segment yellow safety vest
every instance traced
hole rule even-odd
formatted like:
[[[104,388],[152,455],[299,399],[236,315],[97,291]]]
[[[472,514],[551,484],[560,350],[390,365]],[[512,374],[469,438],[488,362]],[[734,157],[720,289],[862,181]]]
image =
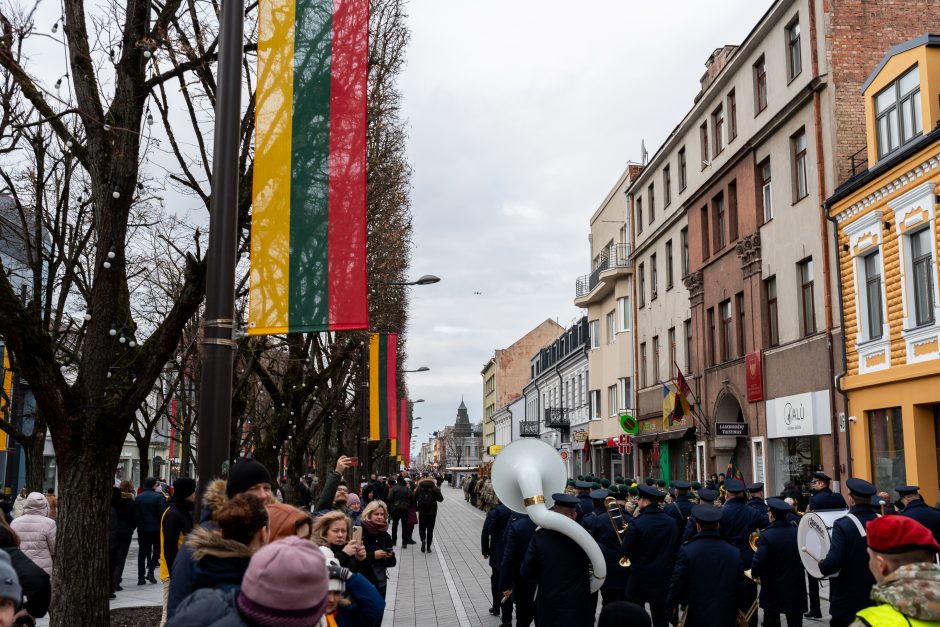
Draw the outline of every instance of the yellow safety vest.
[[[889,604],[884,604],[873,606],[857,612],[857,617],[862,620],[865,624],[874,627],[927,627],[940,625],[940,622],[932,621],[923,621],[906,616]]]
[[[164,540],[163,523],[166,515],[170,510],[170,508],[166,508],[161,516],[160,529],[160,574],[161,580],[170,579],[170,573],[168,568],[164,551]],[[184,534],[180,534],[178,540],[178,548],[180,548],[184,541]]]

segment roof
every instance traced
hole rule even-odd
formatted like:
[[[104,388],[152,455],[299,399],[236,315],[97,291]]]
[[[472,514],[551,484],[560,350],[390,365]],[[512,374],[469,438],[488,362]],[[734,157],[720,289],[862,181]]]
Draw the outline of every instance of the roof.
[[[864,93],[876,77],[892,57],[924,45],[931,47],[935,47],[940,46],[940,35],[927,33],[923,35],[898,44],[889,49],[882,59],[860,88],[860,92]]]

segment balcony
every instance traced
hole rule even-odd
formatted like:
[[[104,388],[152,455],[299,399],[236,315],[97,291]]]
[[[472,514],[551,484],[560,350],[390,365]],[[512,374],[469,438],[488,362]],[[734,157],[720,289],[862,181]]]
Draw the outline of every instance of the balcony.
[[[568,410],[564,408],[546,408],[544,411],[545,423],[548,428],[556,429],[566,429],[570,427],[570,420],[568,414]]]
[[[531,422],[526,421],[519,423],[520,431],[520,437],[539,437],[539,424],[533,421]]]
[[[631,252],[630,244],[624,244],[613,245],[604,249],[601,253],[596,267],[590,274],[579,277],[576,281],[576,294],[575,305],[583,307],[595,302],[612,291],[617,278],[627,274],[634,264],[630,256]]]

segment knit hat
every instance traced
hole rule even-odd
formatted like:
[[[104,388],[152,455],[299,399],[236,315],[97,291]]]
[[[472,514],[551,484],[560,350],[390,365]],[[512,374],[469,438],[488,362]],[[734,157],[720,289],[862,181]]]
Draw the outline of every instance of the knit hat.
[[[868,545],[874,552],[888,554],[903,553],[916,550],[924,550],[940,551],[940,546],[929,529],[917,521],[906,516],[893,515],[882,516],[866,523],[867,539]]]
[[[180,477],[173,482],[173,496],[179,500],[183,500],[195,493],[196,487],[196,483],[194,479],[187,477]]]
[[[273,484],[270,474],[263,464],[254,459],[248,458],[243,458],[237,462],[230,468],[226,485],[226,494],[228,498],[232,498],[237,494],[241,493],[260,483]]]
[[[18,578],[17,574],[12,565],[10,556],[4,551],[0,551],[0,599],[11,599],[17,607],[22,599],[22,588]]]
[[[245,572],[237,602],[240,613],[253,622],[266,627],[308,627],[318,622],[325,612],[327,602],[328,578],[325,557],[318,547],[308,540],[294,536],[290,536],[264,546],[253,555]]]
[[[266,504],[269,519],[268,526],[271,541],[294,535],[298,524],[303,521],[309,520],[309,516],[303,511],[293,506],[278,502]]]
[[[349,493],[347,497],[347,506],[351,506],[355,504],[361,504],[361,499],[357,494],[353,493]]]
[[[329,580],[328,588],[330,592],[345,592],[346,582],[348,576],[349,570],[340,566],[339,562],[331,550],[326,547],[319,547],[326,560],[326,564]]]

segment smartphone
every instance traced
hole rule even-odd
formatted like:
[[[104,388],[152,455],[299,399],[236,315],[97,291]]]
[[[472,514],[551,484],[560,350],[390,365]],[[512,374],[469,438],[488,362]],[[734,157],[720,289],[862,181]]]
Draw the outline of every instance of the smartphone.
[[[359,458],[357,457],[350,457],[349,460],[349,466],[352,467],[357,467],[359,464]]]
[[[357,545],[362,543],[362,526],[353,526],[353,532],[352,539],[353,543]]]

